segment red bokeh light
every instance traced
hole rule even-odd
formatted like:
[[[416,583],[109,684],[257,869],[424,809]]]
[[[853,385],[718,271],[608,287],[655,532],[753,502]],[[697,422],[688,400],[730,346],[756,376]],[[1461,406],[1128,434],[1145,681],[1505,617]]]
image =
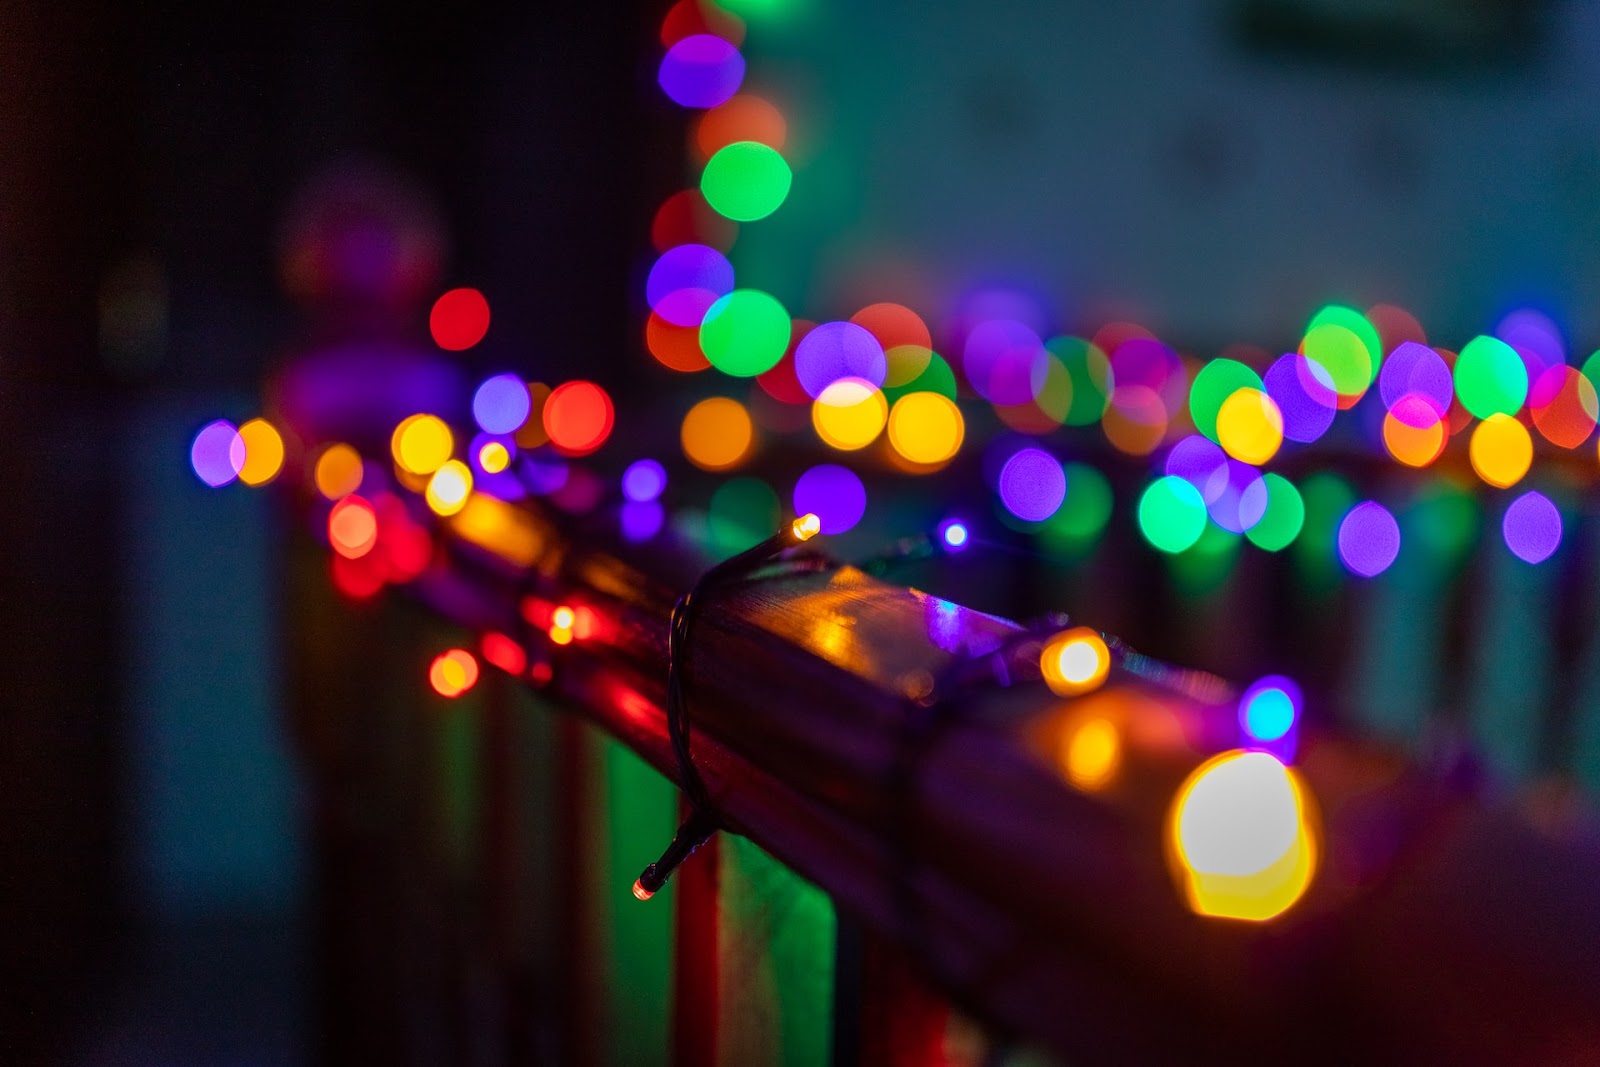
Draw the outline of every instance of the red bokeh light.
[[[442,348],[449,351],[462,351],[470,348],[483,339],[489,326],[490,312],[488,303],[482,293],[473,288],[456,288],[445,293],[434,303],[430,316],[430,331],[435,342]]]

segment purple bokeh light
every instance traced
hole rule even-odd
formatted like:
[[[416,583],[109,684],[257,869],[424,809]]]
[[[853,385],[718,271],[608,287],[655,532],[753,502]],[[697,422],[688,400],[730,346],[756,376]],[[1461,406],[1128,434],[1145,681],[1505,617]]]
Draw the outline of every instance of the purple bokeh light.
[[[1285,439],[1302,443],[1314,442],[1323,436],[1331,425],[1338,410],[1338,399],[1331,374],[1318,362],[1298,353],[1286,353],[1273,362],[1263,377],[1263,389],[1277,405],[1281,414]]]
[[[1374,501],[1365,501],[1356,505],[1346,514],[1339,527],[1337,539],[1339,554],[1346,568],[1354,574],[1365,577],[1373,577],[1389,568],[1398,555],[1401,539],[1399,527],[1394,517],[1386,508]]]
[[[664,491],[667,481],[667,475],[664,467],[657,461],[648,458],[635,461],[624,472],[621,483],[624,496],[630,501],[638,503],[656,500]]]
[[[1508,507],[1502,520],[1502,531],[1506,545],[1515,556],[1529,564],[1538,564],[1549,558],[1559,547],[1563,536],[1563,525],[1559,509],[1546,497],[1537,491],[1531,490],[1516,498]]]
[[[803,389],[814,399],[820,397],[830,384],[842,378],[861,378],[877,388],[883,386],[887,372],[887,360],[883,347],[874,335],[861,326],[851,322],[836,321],[821,324],[810,330],[795,348],[794,365],[796,375]]]
[[[974,390],[991,403],[1003,406],[1025,404],[1035,399],[1042,388],[1049,370],[1049,356],[1038,334],[1023,323],[1007,319],[991,319],[977,324],[968,335],[963,351],[963,370]]]
[[[1452,370],[1439,353],[1429,346],[1409,341],[1397,346],[1384,363],[1380,371],[1378,386],[1383,405],[1400,421],[1415,428],[1424,429],[1448,415],[1454,393]],[[1426,404],[1433,416],[1428,416],[1414,404],[1401,404],[1408,396]]]
[[[192,468],[201,481],[212,488],[219,488],[235,480],[243,468],[246,457],[245,443],[234,425],[226,420],[216,420],[203,427],[196,435],[191,446],[190,459]]]
[[[1253,528],[1263,518],[1269,499],[1269,491],[1261,474],[1255,467],[1237,460],[1228,460],[1225,465],[1213,472],[1205,485],[1199,487],[1206,502],[1209,516],[1220,528],[1236,534],[1241,534]]]
[[[1003,467],[998,478],[998,489],[1002,503],[1011,514],[1024,521],[1044,522],[1060,508],[1066,494],[1066,476],[1061,464],[1051,454],[1035,448],[1024,448],[1013,454]]]
[[[674,43],[662,59],[658,72],[658,82],[668,97],[681,106],[695,108],[710,108],[718,106],[733,97],[742,83],[745,72],[745,60],[735,46],[722,38],[709,34],[695,34]]]
[[[800,476],[793,491],[792,500],[796,515],[815,513],[821,521],[821,533],[829,535],[838,535],[849,531],[859,523],[865,512],[867,500],[865,487],[859,477],[848,468],[833,464],[822,464],[811,468]]]
[[[472,404],[474,419],[482,430],[490,434],[509,434],[521,428],[531,412],[531,398],[527,386],[519,375],[508,373],[487,378],[476,390]]]
[[[656,314],[673,324],[686,327],[699,326],[713,302],[734,290],[735,272],[730,262],[717,250],[703,244],[683,244],[670,249],[661,255],[652,267],[646,283],[647,301]]]

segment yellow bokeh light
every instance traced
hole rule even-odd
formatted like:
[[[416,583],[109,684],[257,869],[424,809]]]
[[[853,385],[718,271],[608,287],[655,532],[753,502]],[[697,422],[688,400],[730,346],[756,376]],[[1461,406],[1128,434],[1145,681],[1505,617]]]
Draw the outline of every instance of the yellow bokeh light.
[[[709,471],[725,470],[737,466],[749,454],[754,436],[753,423],[747,410],[738,401],[724,397],[712,397],[697,403],[686,415],[681,426],[680,439],[685,456],[696,466]]]
[[[246,485],[259,486],[270,482],[282,469],[284,458],[284,446],[281,434],[265,419],[257,418],[244,423],[237,431],[245,446],[245,460],[238,473],[238,479]]]
[[[1267,752],[1234,750],[1207,760],[1181,785],[1168,815],[1168,855],[1185,886],[1189,907],[1199,914],[1264,922],[1282,913],[1304,895],[1314,873],[1318,852],[1311,798],[1296,774]]]
[[[391,440],[391,447],[394,458],[399,467],[413,475],[430,475],[444,465],[450,458],[455,444],[449,426],[436,416],[428,414],[416,414],[405,419],[396,427]]]
[[[1040,670],[1048,686],[1058,695],[1073,696],[1092,691],[1103,683],[1109,672],[1111,659],[1108,647],[1100,634],[1087,627],[1078,627],[1055,635],[1041,651]]]
[[[429,480],[425,492],[425,500],[432,511],[441,516],[450,516],[462,510],[471,492],[473,480],[469,468],[459,460],[449,460],[438,468]]]
[[[812,423],[819,437],[829,446],[842,451],[852,451],[867,447],[883,430],[888,418],[888,404],[882,392],[870,382],[860,378],[842,378],[828,385],[812,405]]]
[[[1098,715],[1088,717],[1070,726],[1062,736],[1061,759],[1069,781],[1076,787],[1086,792],[1094,792],[1103,788],[1113,780],[1121,765],[1122,751],[1121,737],[1117,727],[1110,719]]]
[[[1448,436],[1448,430],[1444,420],[1440,419],[1425,427],[1415,427],[1400,419],[1391,411],[1385,418],[1382,432],[1386,448],[1397,461],[1408,466],[1419,468],[1428,466],[1443,452]]]
[[[360,486],[363,475],[363,465],[359,453],[348,444],[336,443],[325,449],[318,458],[314,468],[314,481],[319,492],[328,500],[338,500],[356,491]]]
[[[1257,466],[1266,463],[1277,453],[1283,442],[1283,422],[1281,412],[1276,403],[1262,391],[1251,388],[1242,388],[1229,395],[1218,411],[1216,426],[1218,443],[1232,458]]]
[[[900,397],[889,412],[887,428],[890,444],[900,456],[913,463],[927,465],[942,464],[954,457],[963,442],[965,427],[961,412],[953,401],[941,394],[933,392],[913,392]]]
[[[509,451],[504,444],[498,441],[488,441],[480,449],[478,455],[478,464],[483,471],[490,474],[495,474],[504,471],[509,465],[511,457]]]
[[[1488,484],[1501,488],[1515,485],[1527,472],[1532,462],[1532,441],[1527,429],[1514,417],[1500,412],[1491,415],[1475,428],[1470,440],[1469,450],[1470,462],[1475,472]]]

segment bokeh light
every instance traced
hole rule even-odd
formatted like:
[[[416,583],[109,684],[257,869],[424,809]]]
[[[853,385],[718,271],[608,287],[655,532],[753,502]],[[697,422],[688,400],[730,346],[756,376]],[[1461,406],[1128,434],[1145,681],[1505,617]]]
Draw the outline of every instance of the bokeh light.
[[[1138,508],[1138,520],[1141,532],[1148,542],[1163,552],[1178,553],[1190,548],[1199,539],[1207,524],[1207,508],[1199,490],[1186,479],[1168,474],[1154,481],[1141,496]]]
[[[1331,425],[1338,411],[1338,396],[1329,372],[1317,362],[1300,353],[1285,353],[1271,365],[1263,377],[1263,388],[1278,407],[1281,415],[1283,438],[1303,444],[1319,440]]]
[[[626,499],[636,502],[646,502],[656,500],[663,492],[667,483],[667,475],[664,466],[651,458],[636,460],[626,468],[621,480],[622,492]]]
[[[513,454],[514,443],[509,443],[505,440],[488,437],[481,440],[475,440],[472,455],[477,467],[486,474],[499,474],[509,467]]]
[[[755,141],[740,141],[723,147],[708,160],[701,177],[701,192],[713,209],[728,218],[741,222],[755,221],[771,214],[785,201],[791,186],[793,174],[783,156],[773,148]]]
[[[725,253],[732,247],[740,229],[739,224],[722,216],[709,206],[698,187],[679,191],[666,199],[658,209],[652,221],[651,234],[652,244],[659,253],[684,244],[702,244]]]
[[[1433,410],[1432,402],[1415,395],[1408,395],[1399,400],[1384,417],[1382,432],[1385,447],[1398,462],[1416,468],[1428,466],[1442,454],[1448,439],[1448,423]]]
[[[468,650],[456,648],[449,650],[435,658],[430,665],[428,678],[431,686],[439,695],[449,698],[456,698],[470,690],[477,682],[479,675],[479,666],[475,657]]]
[[[1367,390],[1378,372],[1377,340],[1374,332],[1370,343],[1343,322],[1322,321],[1312,325],[1302,339],[1300,353],[1327,371],[1342,408],[1349,408]]]
[[[1207,514],[1218,527],[1232,534],[1241,534],[1253,528],[1264,517],[1269,497],[1267,486],[1261,472],[1251,465],[1235,460],[1229,460],[1219,472],[1213,474],[1202,494],[1206,501]]]
[[[620,511],[621,529],[625,539],[635,543],[649,540],[658,534],[665,522],[665,510],[658,500],[642,501],[629,501],[624,503]]]
[[[1537,491],[1531,490],[1516,498],[1507,508],[1502,521],[1502,532],[1506,545],[1515,556],[1529,564],[1538,564],[1549,558],[1559,547],[1563,536],[1563,524],[1560,511],[1550,499]]]
[[[823,464],[811,468],[802,474],[796,483],[792,496],[795,514],[815,513],[820,519],[820,532],[829,535],[843,534],[854,528],[865,514],[867,499],[866,490],[860,478],[845,466]]]
[[[479,343],[486,334],[490,323],[490,310],[487,300],[480,291],[472,288],[458,288],[446,292],[438,298],[431,309],[429,323],[431,335],[438,346],[448,351],[464,351]]]
[[[1225,451],[1235,459],[1258,466],[1266,463],[1277,453],[1283,442],[1283,421],[1281,413],[1275,402],[1264,391],[1242,387],[1224,401],[1217,413],[1217,439]]]
[[[965,424],[960,410],[953,401],[936,392],[913,392],[898,398],[889,412],[887,429],[890,443],[897,453],[909,462],[924,465],[944,464],[956,455],[964,440]]]
[[[699,326],[679,326],[668,321],[652,311],[647,320],[645,335],[646,348],[657,361],[669,369],[684,373],[701,371],[711,366],[701,347]]]
[[[699,331],[699,343],[704,354],[711,364],[724,373],[737,377],[753,377],[770,369],[780,361],[788,348],[791,336],[791,320],[784,306],[768,293],[752,289],[737,289],[715,301],[707,311]]]
[[[1528,402],[1535,427],[1551,443],[1563,448],[1574,449],[1585,443],[1594,431],[1600,406],[1594,385],[1575,368],[1563,364],[1547,368],[1530,387]]]
[[[1454,366],[1455,391],[1463,406],[1479,419],[1487,419],[1494,414],[1513,415],[1521,408],[1527,396],[1529,383],[1527,368],[1515,350],[1498,338],[1480,335],[1472,339],[1461,349]]]
[[[1045,381],[1034,397],[1041,409],[1059,424],[1078,426],[1092,425],[1106,414],[1115,390],[1115,380],[1110,360],[1103,351],[1085,339],[1059,335],[1046,342],[1044,346],[1052,361],[1047,369]]]
[[[391,439],[391,449],[394,459],[401,469],[413,475],[422,476],[429,475],[450,458],[454,445],[454,438],[448,426],[436,416],[428,414],[416,414],[404,419],[396,428]]]
[[[517,375],[508,373],[491,377],[482,382],[474,394],[472,409],[475,421],[482,430],[491,434],[511,434],[521,427],[530,414],[532,401],[525,382]]]
[[[874,335],[864,327],[850,322],[827,322],[814,327],[795,345],[794,362],[796,376],[808,396],[818,399],[831,383],[847,377],[865,380],[874,386],[881,386],[886,378],[887,364],[884,348]]]
[[[1401,543],[1400,529],[1393,515],[1376,501],[1365,501],[1358,504],[1345,515],[1338,528],[1337,543],[1340,558],[1351,573],[1364,577],[1373,577],[1387,570],[1397,557]]]
[[[1043,522],[1051,517],[1063,503],[1067,490],[1066,474],[1060,462],[1047,452],[1036,448],[1025,447],[1017,451],[1006,461],[999,474],[998,489],[1001,502],[1012,515],[1026,522]]]
[[[1062,765],[1071,784],[1084,792],[1099,792],[1114,780],[1122,764],[1122,739],[1115,721],[1101,715],[1084,715],[1069,723],[1063,731],[1060,748]]]
[[[730,144],[742,141],[758,142],[781,152],[787,135],[787,124],[780,110],[765,98],[748,94],[739,94],[702,115],[695,129],[695,143],[701,153],[708,157]]]
[[[968,381],[983,398],[996,405],[1026,404],[1034,400],[1048,370],[1048,357],[1043,342],[1035,331],[1024,323],[1009,319],[990,319],[978,323],[968,334],[963,348],[962,365]]]
[[[1095,690],[1105,681],[1111,666],[1110,652],[1102,635],[1087,627],[1077,627],[1053,636],[1041,650],[1040,673],[1051,690],[1059,696],[1075,696]]]
[[[707,471],[721,471],[737,466],[749,453],[754,437],[754,427],[748,412],[738,401],[723,397],[712,397],[695,404],[686,415],[681,425],[680,440],[685,456],[696,466]]]
[[[244,461],[238,469],[238,479],[243,483],[250,486],[264,485],[274,479],[282,468],[284,460],[284,442],[277,429],[264,419],[256,417],[238,428],[238,435],[244,446]]]
[[[1289,480],[1278,474],[1269,472],[1263,475],[1262,480],[1267,496],[1265,508],[1260,518],[1245,531],[1245,536],[1258,547],[1268,552],[1277,552],[1294,542],[1302,530],[1305,520],[1305,506],[1299,491]]]
[[[473,481],[469,468],[459,460],[452,459],[441,465],[429,479],[424,494],[427,505],[436,515],[447,516],[455,514],[463,508],[472,489]]]
[[[712,34],[700,33],[680,39],[673,43],[662,58],[657,75],[658,84],[670,99],[682,106],[692,108],[713,108],[727,101],[737,93],[745,74],[745,60],[733,43]]]
[[[724,482],[713,494],[708,508],[707,519],[712,551],[719,556],[728,556],[752,547],[772,535],[780,521],[780,507],[778,495],[765,481],[754,477],[736,477]]]
[[[364,471],[360,454],[348,444],[336,443],[324,449],[319,455],[313,470],[313,480],[319,492],[328,500],[335,501],[359,489],[362,481]]]
[[[368,554],[376,543],[378,528],[376,511],[368,501],[357,495],[349,494],[335,503],[329,513],[327,529],[331,547],[339,555],[349,559],[356,559]]]
[[[1095,541],[1105,528],[1113,509],[1113,495],[1109,481],[1098,469],[1087,464],[1073,462],[1063,466],[1068,489],[1062,504],[1046,522],[1040,533],[1052,547],[1069,551],[1078,549]]]
[[[1407,342],[1397,346],[1390,354],[1380,372],[1378,386],[1383,404],[1409,425],[1418,428],[1424,428],[1448,415],[1454,395],[1454,385],[1451,368],[1435,349],[1421,343]],[[1409,397],[1411,414],[1396,411]]]
[[[1317,850],[1308,794],[1296,774],[1268,752],[1235,750],[1215,756],[1196,769],[1179,789],[1170,810],[1168,825],[1170,856],[1185,885],[1189,906],[1198,914],[1262,922],[1283,913],[1303,895],[1315,870]]]
[[[1515,484],[1527,473],[1532,461],[1532,440],[1525,427],[1515,418],[1507,414],[1495,413],[1489,416],[1474,429],[1469,444],[1469,459],[1474,470],[1484,482],[1499,488],[1505,488]]]
[[[666,250],[653,265],[646,282],[646,297],[654,313],[673,325],[698,328],[713,303],[734,289],[735,274],[732,265],[718,250],[702,244],[688,243]]]
[[[888,415],[887,402],[881,391],[869,381],[857,378],[844,378],[831,383],[812,405],[812,422],[818,437],[831,447],[843,451],[859,450],[870,444],[884,430]]]
[[[1217,417],[1225,401],[1241,389],[1263,390],[1263,382],[1257,373],[1243,364],[1230,359],[1220,358],[1211,361],[1196,375],[1191,388],[1189,401],[1191,417],[1197,431],[1213,441],[1217,441]]]
[[[1254,742],[1269,743],[1278,741],[1286,736],[1297,722],[1303,698],[1300,688],[1293,680],[1281,675],[1270,675],[1260,679],[1247,689],[1240,699],[1238,706],[1239,724],[1245,735]]]
[[[609,394],[596,383],[576,379],[562,384],[552,391],[542,407],[542,421],[551,444],[566,455],[577,456],[586,455],[600,448],[611,434],[614,423],[614,408]]]
[[[246,462],[246,446],[236,427],[228,420],[216,420],[201,428],[193,440],[190,451],[191,467],[202,482],[213,488],[219,488],[235,480]]]

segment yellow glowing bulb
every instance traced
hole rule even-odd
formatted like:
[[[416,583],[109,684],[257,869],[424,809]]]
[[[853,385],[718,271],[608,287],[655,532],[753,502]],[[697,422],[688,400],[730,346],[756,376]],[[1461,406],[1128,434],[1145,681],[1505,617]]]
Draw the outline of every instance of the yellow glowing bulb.
[[[949,398],[935,392],[914,392],[901,397],[890,410],[887,427],[890,445],[905,459],[913,463],[928,465],[945,463],[957,453],[964,439],[964,420],[958,407]]]
[[[1309,795],[1295,773],[1267,752],[1236,750],[1209,759],[1192,773],[1179,790],[1168,816],[1169,855],[1185,885],[1191,909],[1201,914],[1258,921],[1267,920],[1283,912],[1303,895],[1314,873],[1317,850]]]
[[[485,473],[494,474],[504,471],[509,465],[511,457],[509,451],[504,444],[498,441],[488,441],[480,449],[478,455],[478,462],[480,467]]]
[[[245,446],[245,461],[239,471],[238,479],[246,485],[257,486],[270,482],[281,470],[284,459],[284,446],[282,438],[276,429],[264,419],[257,418],[244,423],[237,431]]]
[[[1115,724],[1108,719],[1096,716],[1084,721],[1068,732],[1064,740],[1063,749],[1064,763],[1068,778],[1074,786],[1087,792],[1097,791],[1111,782],[1120,767],[1122,750],[1120,734]]]
[[[693,464],[705,470],[717,471],[736,467],[749,453],[754,437],[754,428],[749,413],[739,402],[727,397],[712,397],[697,403],[686,415],[681,425],[680,438],[684,453]]]
[[[1474,429],[1469,446],[1469,458],[1474,471],[1488,484],[1501,488],[1509,487],[1519,481],[1527,472],[1532,462],[1532,440],[1526,428],[1514,417],[1501,413],[1493,413]]]
[[[887,401],[879,389],[863,378],[843,378],[827,386],[812,405],[812,421],[817,434],[829,446],[842,451],[858,450],[870,444],[884,430],[888,413]]]
[[[573,631],[569,628],[553,626],[548,631],[548,636],[553,643],[560,645],[565,645],[570,644],[573,640]]]
[[[391,438],[391,450],[398,466],[413,475],[428,475],[439,469],[450,457],[455,443],[448,426],[435,415],[417,414],[407,418],[398,425]]]
[[[328,500],[337,500],[354,492],[359,488],[363,475],[363,467],[359,453],[350,445],[339,443],[330,446],[321,453],[314,468],[314,480],[319,492]]]
[[[575,612],[569,606],[559,606],[553,610],[551,617],[551,628],[571,630],[576,620]]]
[[[1099,687],[1108,675],[1110,664],[1110,653],[1105,641],[1098,633],[1086,627],[1078,627],[1057,635],[1047,643],[1041,654],[1040,665],[1041,673],[1052,691],[1063,696],[1079,695]]]
[[[1232,458],[1254,465],[1264,464],[1276,454],[1283,442],[1283,422],[1281,412],[1276,403],[1262,391],[1251,388],[1242,388],[1231,394],[1220,407],[1216,421],[1218,443]]]
[[[473,479],[469,468],[459,460],[447,460],[429,479],[425,492],[425,498],[430,510],[441,516],[450,516],[462,510],[471,491]]]
[[[798,541],[806,541],[820,533],[821,527],[820,517],[813,513],[808,513],[796,518],[791,525],[791,533]]]

